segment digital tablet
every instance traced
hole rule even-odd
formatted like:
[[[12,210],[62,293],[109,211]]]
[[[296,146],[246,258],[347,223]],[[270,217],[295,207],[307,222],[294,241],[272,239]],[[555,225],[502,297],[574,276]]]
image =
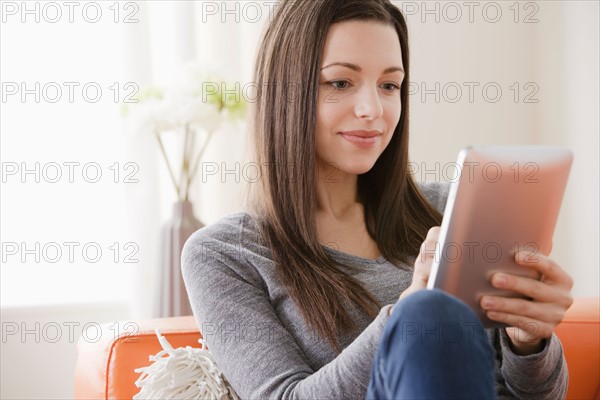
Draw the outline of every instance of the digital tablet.
[[[464,148],[459,154],[446,205],[438,241],[427,287],[441,289],[457,297],[469,305],[481,319],[485,327],[498,327],[506,325],[488,319],[479,305],[481,297],[486,293],[508,297],[523,297],[513,292],[501,291],[490,284],[491,274],[500,271],[539,279],[534,270],[517,264],[514,260],[515,249],[524,248],[529,252],[528,258],[534,261],[536,254],[548,255],[552,247],[552,238],[573,158],[571,151],[562,147],[542,146],[478,146]]]

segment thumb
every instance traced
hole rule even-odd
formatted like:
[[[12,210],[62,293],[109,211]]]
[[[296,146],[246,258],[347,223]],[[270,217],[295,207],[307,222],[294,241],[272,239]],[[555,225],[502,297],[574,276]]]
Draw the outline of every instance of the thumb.
[[[431,266],[435,256],[436,247],[438,244],[437,240],[438,240],[440,228],[436,226],[431,228],[420,248],[420,251],[414,264],[414,270],[413,283],[419,284],[417,286],[426,286],[429,277]]]

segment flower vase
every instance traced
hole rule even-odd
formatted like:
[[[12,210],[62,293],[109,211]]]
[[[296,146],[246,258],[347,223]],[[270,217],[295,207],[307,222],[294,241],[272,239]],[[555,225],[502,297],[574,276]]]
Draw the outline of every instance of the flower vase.
[[[162,260],[160,274],[158,307],[157,317],[161,318],[177,316],[192,315],[192,311],[183,280],[181,269],[181,255],[183,247],[187,239],[196,231],[204,226],[194,215],[192,204],[188,201],[177,201],[173,207],[173,214],[171,218],[165,225],[162,231]]]

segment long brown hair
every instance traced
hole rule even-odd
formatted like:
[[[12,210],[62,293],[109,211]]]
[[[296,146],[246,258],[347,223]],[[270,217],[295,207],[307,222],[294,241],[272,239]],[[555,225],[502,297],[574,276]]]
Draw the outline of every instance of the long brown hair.
[[[320,67],[326,37],[331,24],[353,20],[380,22],[394,27],[400,39],[405,78],[400,91],[402,108],[400,119],[389,144],[370,171],[358,176],[358,196],[363,204],[367,229],[386,259],[394,263],[407,262],[411,256],[416,256],[429,228],[440,223],[441,216],[421,195],[409,172],[408,147],[408,115],[409,53],[407,27],[402,12],[388,0],[283,0],[263,34],[254,73],[257,90],[253,106],[251,131],[254,141],[255,161],[263,170],[260,181],[250,185],[249,208],[256,216],[262,234],[270,247],[278,278],[301,312],[306,323],[339,352],[337,336],[341,331],[356,328],[348,307],[356,307],[374,318],[381,305],[358,281],[344,272],[340,265],[331,259],[318,241],[316,225],[316,144],[315,135]]]

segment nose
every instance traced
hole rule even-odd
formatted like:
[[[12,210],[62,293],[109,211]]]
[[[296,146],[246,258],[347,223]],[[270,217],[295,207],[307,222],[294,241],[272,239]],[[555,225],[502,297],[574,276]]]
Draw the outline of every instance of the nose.
[[[372,120],[379,118],[383,115],[383,106],[376,86],[375,88],[364,86],[357,94],[357,100],[355,104],[355,114],[358,118]]]

